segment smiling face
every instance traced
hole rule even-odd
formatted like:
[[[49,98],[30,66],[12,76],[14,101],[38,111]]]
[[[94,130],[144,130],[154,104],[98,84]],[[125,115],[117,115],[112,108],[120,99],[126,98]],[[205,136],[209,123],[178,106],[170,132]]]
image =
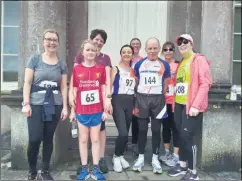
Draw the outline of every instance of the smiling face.
[[[56,52],[59,44],[59,40],[57,34],[55,33],[48,32],[46,33],[45,33],[44,37],[43,44],[45,51],[50,52]]]
[[[167,45],[162,49],[164,50],[162,50],[164,57],[164,58],[168,60],[173,58],[174,54],[174,48],[171,47],[173,46]]]
[[[83,48],[83,52],[82,53],[85,60],[91,61],[95,60],[95,59],[97,52],[97,47],[90,43],[86,43]]]
[[[98,34],[92,41],[94,42],[99,50],[101,50],[104,45],[104,41],[100,34]]]
[[[132,59],[133,55],[132,49],[129,47],[123,47],[121,51],[121,58],[123,62],[130,63]]]
[[[181,37],[182,38],[179,38],[177,42],[178,48],[179,51],[182,55],[192,51],[193,47],[193,46],[190,41]]]
[[[133,40],[130,45],[131,45],[134,51],[134,54],[139,54],[139,53],[141,46],[141,42],[138,40]]]

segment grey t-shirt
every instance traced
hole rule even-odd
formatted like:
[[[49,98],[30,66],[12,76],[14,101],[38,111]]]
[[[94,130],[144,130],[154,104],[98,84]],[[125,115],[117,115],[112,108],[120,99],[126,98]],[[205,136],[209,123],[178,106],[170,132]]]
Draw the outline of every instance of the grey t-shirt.
[[[67,74],[67,66],[65,62],[58,59],[58,63],[54,65],[47,64],[43,62],[41,54],[36,54],[31,56],[26,65],[26,68],[30,68],[34,70],[34,75],[32,84],[37,85],[41,87],[50,86],[60,86],[61,80],[63,74]],[[30,104],[37,105],[43,105],[44,100],[46,91],[37,91],[39,92],[34,92],[30,94]],[[54,90],[53,93],[54,93],[55,105],[62,105],[62,96],[60,91]]]

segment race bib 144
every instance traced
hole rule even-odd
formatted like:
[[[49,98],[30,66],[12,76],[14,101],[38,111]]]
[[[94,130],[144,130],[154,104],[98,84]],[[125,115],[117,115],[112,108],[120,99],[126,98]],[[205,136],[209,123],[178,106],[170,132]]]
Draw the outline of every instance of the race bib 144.
[[[140,74],[140,84],[143,86],[147,86],[151,87],[155,86],[159,86],[161,85],[161,81],[162,77],[157,75],[158,74],[150,73],[144,73]]]
[[[99,91],[97,90],[91,90],[87,91],[82,91],[81,94],[81,105],[87,105],[96,104],[100,102],[99,93]]]

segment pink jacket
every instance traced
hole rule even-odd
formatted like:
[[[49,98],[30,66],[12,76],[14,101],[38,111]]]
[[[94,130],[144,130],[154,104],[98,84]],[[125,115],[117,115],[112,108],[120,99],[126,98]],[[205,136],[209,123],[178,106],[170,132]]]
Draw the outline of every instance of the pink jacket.
[[[194,57],[192,61],[190,71],[191,69],[190,79],[190,83],[189,85],[186,106],[186,113],[188,116],[190,108],[193,107],[197,109],[201,112],[205,112],[208,106],[208,93],[210,88],[212,84],[212,78],[210,72],[210,62],[208,61],[204,55],[197,53]],[[183,60],[181,60],[177,68],[178,71],[178,69],[182,61]],[[173,105],[173,109],[174,111],[174,107]]]

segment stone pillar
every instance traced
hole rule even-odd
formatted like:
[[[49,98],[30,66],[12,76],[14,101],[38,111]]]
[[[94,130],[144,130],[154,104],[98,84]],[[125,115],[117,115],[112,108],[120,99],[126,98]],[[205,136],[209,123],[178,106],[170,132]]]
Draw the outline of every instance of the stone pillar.
[[[201,42],[201,52],[206,55],[206,56],[211,62],[211,71],[213,78],[213,84],[218,84],[216,83],[225,84],[232,84],[232,76],[233,42],[233,36],[234,14],[233,1],[202,1],[203,6],[202,11]]]
[[[36,52],[43,51],[42,43],[44,30],[51,28],[56,29],[59,34],[60,40],[59,44],[58,55],[62,61],[66,61],[66,22],[67,10],[66,1],[21,1],[21,6],[20,4],[21,9],[20,34],[20,49],[19,64],[22,66],[19,66],[19,75],[18,77],[19,83],[18,87],[21,89],[23,87],[24,75],[24,71],[25,65],[28,59],[32,54]]]
[[[81,44],[83,40],[88,38],[88,1],[69,1],[68,4],[67,28],[67,55],[67,56],[69,72],[69,75],[71,75],[75,57],[80,48]]]
[[[67,10],[66,1],[60,2],[62,1],[21,1],[20,43],[20,51],[19,62],[20,66],[19,73],[19,88],[22,89],[23,85],[25,64],[30,56],[34,53],[43,51],[42,43],[44,30],[49,28],[56,29],[59,34],[60,39],[60,43],[58,51],[58,55],[62,61],[66,61],[66,22]],[[12,163],[12,167],[15,168],[24,169],[28,168],[27,159],[28,131],[26,118],[21,111],[22,94],[21,92],[16,95],[11,95],[10,100],[14,101],[17,96],[18,102],[15,101],[10,107],[12,108],[11,115],[11,143]],[[62,143],[55,135],[54,142],[54,150],[52,158],[51,164],[57,163],[61,153],[58,146]],[[65,124],[69,124],[66,122],[61,122],[58,127],[57,130]],[[67,130],[65,134],[68,134]],[[40,153],[41,156],[41,150]]]
[[[200,51],[201,27],[201,17],[202,5],[202,1],[169,1],[168,4],[168,34],[167,36],[169,41],[175,42],[175,38],[181,34],[187,33],[191,35],[193,37],[194,41],[194,49],[198,52]],[[176,55],[176,59],[180,61],[181,57],[177,49]]]

